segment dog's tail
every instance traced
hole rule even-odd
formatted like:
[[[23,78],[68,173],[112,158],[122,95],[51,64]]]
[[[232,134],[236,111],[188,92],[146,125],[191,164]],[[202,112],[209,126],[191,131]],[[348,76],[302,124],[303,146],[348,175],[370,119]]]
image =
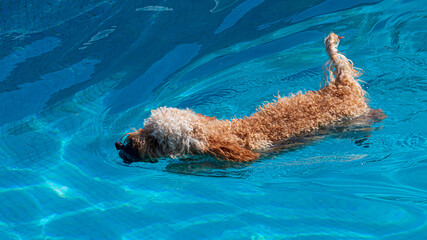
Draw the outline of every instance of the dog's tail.
[[[326,51],[330,58],[323,66],[325,77],[325,81],[327,82],[329,76],[329,82],[332,84],[338,84],[343,83],[352,85],[357,88],[359,94],[365,97],[365,91],[361,87],[358,81],[357,77],[361,75],[360,71],[353,67],[353,62],[349,59],[348,59],[341,53],[337,49],[341,38],[344,37],[340,37],[334,33],[330,33],[324,40]],[[325,86],[327,85],[325,82]]]

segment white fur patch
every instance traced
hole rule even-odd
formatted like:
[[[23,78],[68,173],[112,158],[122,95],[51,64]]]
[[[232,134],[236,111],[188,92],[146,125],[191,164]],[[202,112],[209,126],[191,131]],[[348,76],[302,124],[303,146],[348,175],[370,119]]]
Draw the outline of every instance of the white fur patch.
[[[193,149],[201,150],[205,148],[205,143],[200,139],[195,138],[193,131],[196,126],[200,127],[201,123],[199,117],[192,110],[184,110],[162,107],[151,111],[151,116],[144,121],[144,129],[151,129],[151,134],[158,142],[160,146],[162,146],[164,151],[170,153],[172,157],[178,157],[190,153]]]

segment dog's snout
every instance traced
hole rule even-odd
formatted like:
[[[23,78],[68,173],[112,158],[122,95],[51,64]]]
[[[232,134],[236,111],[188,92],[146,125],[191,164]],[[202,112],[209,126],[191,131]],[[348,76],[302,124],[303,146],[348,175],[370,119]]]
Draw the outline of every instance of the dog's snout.
[[[124,149],[124,144],[123,144],[120,142],[116,142],[115,144],[116,150],[120,150]]]
[[[121,151],[120,150],[119,155],[123,160],[123,162],[129,164],[133,162],[133,159],[131,158],[130,157],[125,151]]]
[[[137,152],[134,151],[136,150],[133,150],[130,144],[124,144],[120,142],[116,142],[115,144],[116,150],[119,150],[119,155],[123,160],[123,162],[129,164],[136,161],[137,157]]]

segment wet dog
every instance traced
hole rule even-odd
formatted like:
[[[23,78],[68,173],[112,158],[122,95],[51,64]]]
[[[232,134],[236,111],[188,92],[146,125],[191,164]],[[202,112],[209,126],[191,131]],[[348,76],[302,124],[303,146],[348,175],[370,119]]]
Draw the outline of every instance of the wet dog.
[[[124,143],[116,142],[115,146],[124,162],[129,163],[137,161],[155,162],[157,158],[166,157],[176,158],[191,155],[210,155],[220,159],[237,162],[249,162],[259,158],[259,151],[291,138],[309,134],[324,127],[363,117],[378,119],[382,119],[386,117],[380,109],[374,110],[368,107],[366,94],[356,78],[361,74],[353,67],[353,63],[337,50],[341,37],[331,32],[324,41],[329,59],[324,66],[326,83],[324,87],[317,91],[299,92],[288,97],[279,97],[272,102],[265,104],[257,109],[256,113],[241,119],[221,120],[196,113],[191,110],[162,107],[152,111],[150,117],[144,121],[144,128],[126,134]]]

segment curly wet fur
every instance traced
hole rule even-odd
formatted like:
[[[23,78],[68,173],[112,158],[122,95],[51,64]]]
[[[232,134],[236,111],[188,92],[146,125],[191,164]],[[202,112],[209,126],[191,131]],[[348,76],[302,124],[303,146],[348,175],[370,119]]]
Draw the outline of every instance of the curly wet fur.
[[[368,113],[370,109],[365,98],[365,92],[356,78],[361,74],[354,69],[351,61],[336,50],[339,43],[339,38],[336,34],[332,33],[325,38],[326,51],[330,58],[325,64],[324,68],[328,74],[329,83],[325,83],[325,87],[317,91],[298,92],[297,94],[286,97],[279,97],[272,102],[259,107],[255,113],[242,119],[222,120],[198,114],[188,109],[184,110],[163,107],[152,111],[150,117],[144,121],[144,128],[127,134],[126,143],[131,145],[137,151],[140,158],[179,157],[187,155],[204,154],[212,155],[222,159],[239,162],[253,161],[260,156],[255,151],[268,147],[275,143],[297,136],[304,135],[324,126],[330,125],[344,120],[356,118]]]

